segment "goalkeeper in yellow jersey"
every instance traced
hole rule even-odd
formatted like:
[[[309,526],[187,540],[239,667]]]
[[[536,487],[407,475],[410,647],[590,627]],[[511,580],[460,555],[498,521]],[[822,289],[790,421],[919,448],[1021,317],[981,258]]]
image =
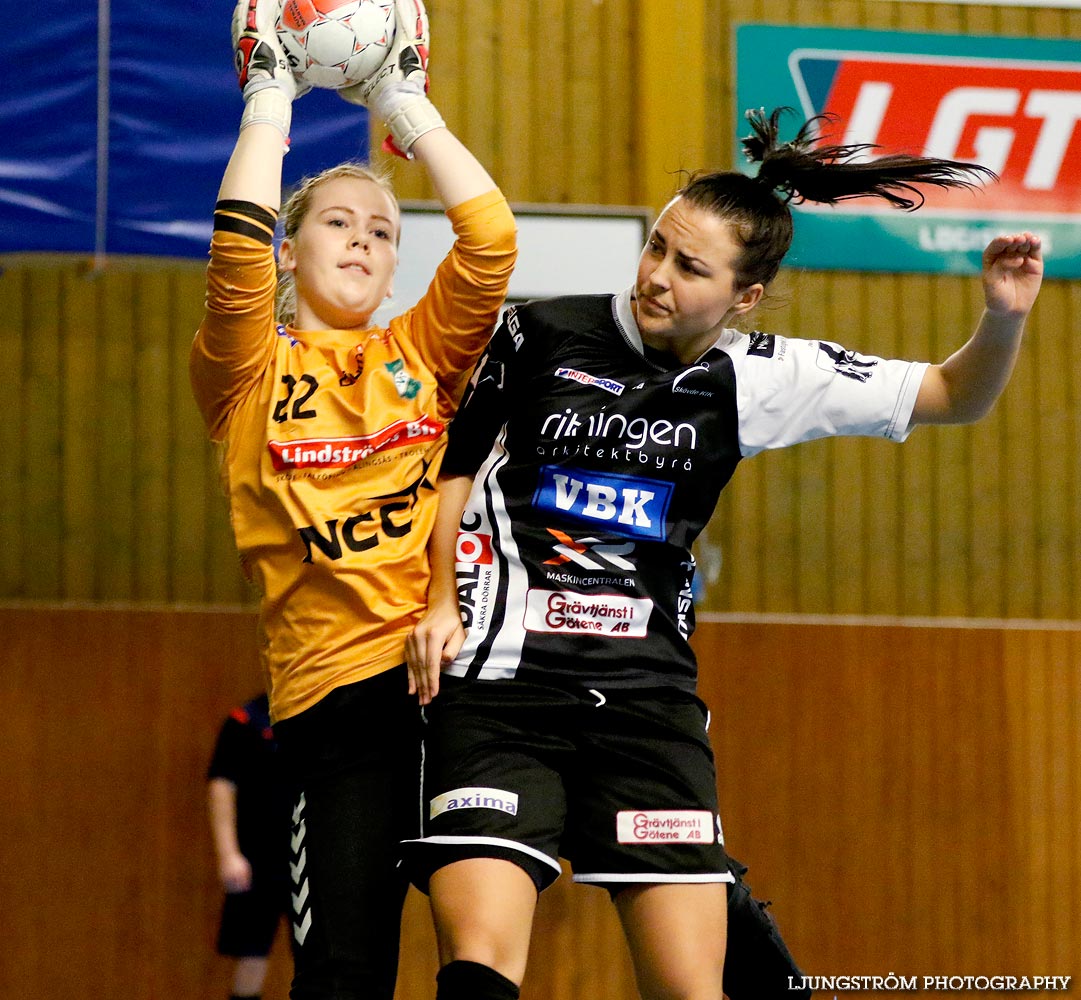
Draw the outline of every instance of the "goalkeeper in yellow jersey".
[[[293,787],[292,884],[295,973],[292,996],[391,1000],[394,989],[405,878],[396,865],[399,842],[416,823],[420,710],[404,664],[404,640],[424,613],[428,582],[426,543],[436,510],[436,481],[445,445],[444,428],[455,411],[470,370],[489,339],[516,257],[515,223],[506,201],[487,172],[448,129],[427,95],[428,20],[420,0],[396,0],[396,34],[384,64],[368,81],[339,92],[387,123],[395,148],[424,168],[455,229],[455,243],[419,303],[382,327],[372,323],[375,311],[391,294],[398,257],[400,211],[389,184],[362,164],[345,163],[303,183],[282,209],[284,236],[275,262],[273,243],[293,102],[299,91],[274,30],[278,5],[271,0],[241,0],[234,15],[233,38],[245,109],[218,195],[207,277],[206,312],[191,351],[191,385],[212,439],[220,443],[234,534],[244,570],[259,591],[261,647],[274,730],[287,776]]]

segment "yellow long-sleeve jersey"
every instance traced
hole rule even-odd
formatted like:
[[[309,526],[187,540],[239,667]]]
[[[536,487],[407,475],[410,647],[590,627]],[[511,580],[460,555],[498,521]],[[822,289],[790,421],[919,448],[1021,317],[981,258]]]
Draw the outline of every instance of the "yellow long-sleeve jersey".
[[[445,446],[445,427],[453,414],[470,371],[487,342],[504,297],[516,254],[515,223],[502,193],[494,190],[448,211],[457,239],[420,302],[384,329],[299,331],[275,324],[274,214],[251,203],[233,201],[218,204],[208,269],[206,314],[193,343],[190,362],[193,391],[213,439],[224,444],[223,471],[235,538],[245,573],[260,590],[260,637],[274,721],[303,712],[335,687],[372,676],[404,661],[404,640],[424,612],[429,576],[426,545],[436,511],[435,483]]]

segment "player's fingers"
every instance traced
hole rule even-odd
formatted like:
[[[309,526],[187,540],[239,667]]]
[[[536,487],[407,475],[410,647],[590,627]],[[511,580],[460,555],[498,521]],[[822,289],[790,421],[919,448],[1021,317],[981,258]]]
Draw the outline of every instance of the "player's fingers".
[[[438,690],[438,682],[441,666],[441,657],[442,643],[438,637],[432,636],[426,651],[426,670],[425,679],[426,689],[430,700]]]
[[[418,637],[417,666],[417,676],[418,696],[421,705],[427,704],[430,699],[430,662],[431,636],[430,632],[426,631]]]
[[[450,635],[443,646],[441,660],[443,665],[447,665],[455,659],[460,651],[465,639],[465,633],[464,628],[459,627]]]
[[[412,674],[417,660],[417,647],[416,634],[415,631],[407,636],[405,644],[405,657],[407,666]]]
[[[406,641],[406,661],[409,680],[409,694],[418,696],[418,700],[421,705],[426,703],[427,691],[427,666],[426,631],[419,626],[409,636]]]
[[[1029,232],[996,236],[988,245],[985,251],[985,260],[993,260],[1004,257],[1025,257],[1039,254],[1042,244],[1039,237]]]

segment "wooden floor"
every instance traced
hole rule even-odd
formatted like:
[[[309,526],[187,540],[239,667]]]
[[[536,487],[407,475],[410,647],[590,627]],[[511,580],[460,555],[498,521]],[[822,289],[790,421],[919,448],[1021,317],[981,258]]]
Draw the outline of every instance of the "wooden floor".
[[[770,898],[785,935],[809,975],[1081,975],[1081,767],[1077,734],[1081,704],[1081,628],[818,622],[765,620],[704,622],[696,635],[706,701],[711,705],[723,819],[730,851],[749,864],[755,893]],[[0,949],[0,996],[52,1000],[87,994],[108,998],[227,997],[226,968],[212,947],[220,901],[204,810],[204,774],[216,730],[228,709],[258,688],[251,616],[239,611],[50,607],[0,608],[2,754],[0,868],[5,948]],[[563,879],[542,897],[524,999],[634,998],[627,954],[607,894]],[[424,899],[413,894],[407,904],[398,1000],[433,997],[433,939]],[[266,1000],[287,996],[288,956],[283,939],[273,962]]]

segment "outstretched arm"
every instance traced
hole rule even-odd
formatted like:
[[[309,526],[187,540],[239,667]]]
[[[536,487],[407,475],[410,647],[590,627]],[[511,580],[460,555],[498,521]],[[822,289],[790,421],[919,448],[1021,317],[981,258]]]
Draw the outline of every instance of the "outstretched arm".
[[[235,62],[244,102],[239,133],[221,182],[215,207],[210,262],[207,269],[206,313],[190,348],[190,375],[195,398],[213,440],[221,440],[227,432],[229,417],[238,399],[261,377],[275,346],[271,328],[274,320],[275,264],[272,248],[276,217],[280,202],[282,161],[289,133],[293,99],[306,85],[297,86],[274,29],[278,0],[237,0],[231,20]]]
[[[275,211],[280,207],[283,151],[282,134],[275,126],[265,123],[257,123],[241,129],[219,188],[218,200],[240,200],[254,203]]]
[[[984,251],[982,275],[985,308],[975,331],[969,341],[945,361],[927,368],[912,414],[912,423],[966,423],[980,419],[989,411],[1004,389],[1012,373],[1020,347],[1025,323],[1035,301],[1042,281],[1043,265],[1040,238],[1028,232],[994,238]]]
[[[458,529],[473,481],[471,476],[441,476],[437,483],[439,502],[437,517],[429,539],[428,550],[431,576],[428,599],[428,611],[407,639],[406,656],[409,675],[409,693],[417,695],[421,705],[428,704],[438,693],[441,668],[455,658],[465,639],[459,608],[455,566]]]
[[[368,80],[339,91],[344,100],[367,107],[375,117],[385,122],[390,132],[386,148],[409,159],[415,159],[424,165],[444,207],[448,209],[497,188],[495,182],[470,152],[446,127],[438,111],[427,97],[427,67],[429,47],[428,17],[422,0],[394,0],[396,25],[394,42],[383,64]]]
[[[487,171],[467,148],[445,126],[429,132],[417,139],[411,150],[417,161],[425,167],[438,197],[444,208],[448,209],[495,189],[497,185]]]
[[[299,90],[275,31],[277,5],[271,0],[238,0],[233,13],[232,34],[236,67],[245,105],[237,141],[225,172],[218,196],[219,200],[229,199],[244,200],[276,210],[280,204],[282,162],[288,142],[292,112],[292,102],[307,86]]]

